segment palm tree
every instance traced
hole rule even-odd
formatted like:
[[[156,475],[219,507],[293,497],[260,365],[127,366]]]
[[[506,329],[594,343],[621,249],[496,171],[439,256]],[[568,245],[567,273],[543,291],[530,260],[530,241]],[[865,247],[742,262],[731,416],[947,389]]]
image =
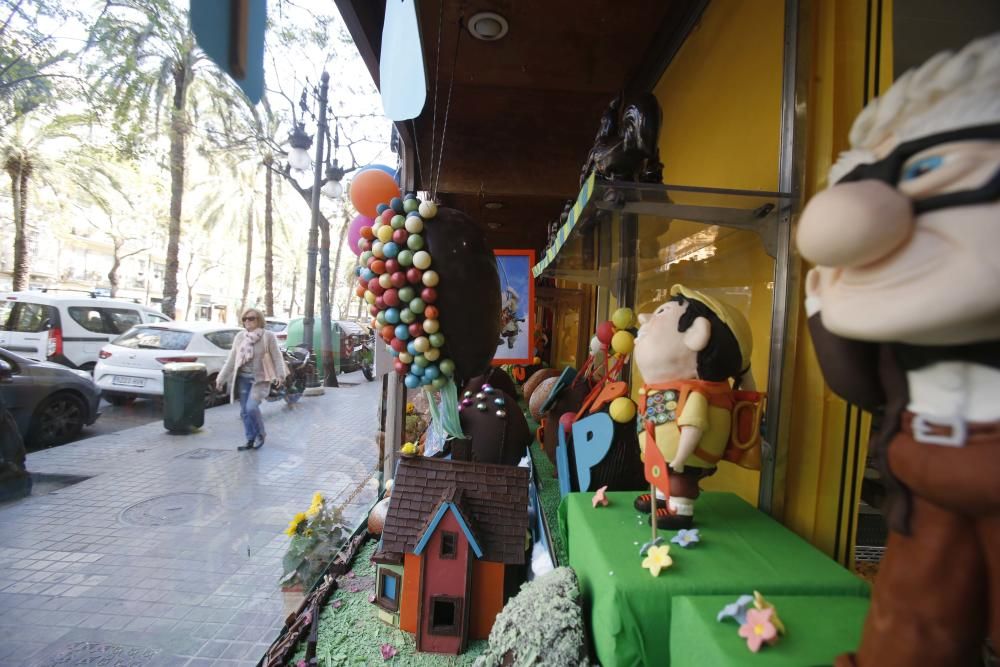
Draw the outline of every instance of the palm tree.
[[[230,100],[241,95],[233,84],[212,65],[207,57],[196,45],[186,13],[170,0],[118,0],[108,5],[93,27],[88,45],[100,51],[100,62],[90,66],[101,110],[111,112],[115,131],[123,141],[122,150],[133,153],[142,152],[142,140],[147,132],[160,133],[160,114],[168,116],[167,134],[169,139],[170,205],[168,241],[164,279],[162,311],[172,318],[175,314],[178,291],[179,248],[186,169],[186,145],[193,128],[189,114],[197,114],[196,99],[223,98]]]

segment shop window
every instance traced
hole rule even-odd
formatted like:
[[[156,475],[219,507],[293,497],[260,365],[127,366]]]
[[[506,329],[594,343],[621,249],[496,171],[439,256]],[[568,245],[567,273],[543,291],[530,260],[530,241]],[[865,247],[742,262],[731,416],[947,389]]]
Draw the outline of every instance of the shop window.
[[[377,602],[384,609],[391,612],[396,612],[399,607],[399,595],[401,587],[401,578],[398,574],[386,569],[379,570]]]
[[[442,535],[440,555],[442,559],[455,559],[457,556],[457,534],[450,532],[443,532]]]
[[[454,597],[437,596],[431,599],[431,615],[429,633],[437,635],[460,635],[460,622],[462,607],[462,599]]]

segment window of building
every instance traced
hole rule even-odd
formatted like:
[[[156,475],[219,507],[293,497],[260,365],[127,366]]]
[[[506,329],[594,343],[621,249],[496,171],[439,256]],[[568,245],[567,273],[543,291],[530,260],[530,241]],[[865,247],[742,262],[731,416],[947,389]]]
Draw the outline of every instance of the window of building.
[[[460,623],[462,608],[462,598],[438,596],[431,599],[431,613],[429,633],[439,635],[460,635]]]
[[[379,572],[377,599],[379,606],[388,611],[394,612],[398,610],[399,606],[399,596],[401,585],[401,577],[396,573],[386,569],[381,569]]]
[[[440,554],[441,558],[450,559],[454,559],[457,555],[457,534],[450,532],[443,532],[442,535]]]

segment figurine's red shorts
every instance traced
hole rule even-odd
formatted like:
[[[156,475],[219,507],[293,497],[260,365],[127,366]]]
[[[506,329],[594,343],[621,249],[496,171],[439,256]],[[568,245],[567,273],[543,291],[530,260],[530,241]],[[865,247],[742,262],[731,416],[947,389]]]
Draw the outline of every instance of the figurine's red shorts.
[[[878,573],[861,645],[853,663],[850,656],[841,656],[837,666],[855,664],[865,667],[918,667],[981,665],[983,642],[987,635],[1000,647],[1000,424],[973,425],[964,447],[921,443],[913,439],[907,414],[902,430],[890,444],[888,453],[891,472],[912,491],[911,533],[907,536],[891,531],[886,552]]]

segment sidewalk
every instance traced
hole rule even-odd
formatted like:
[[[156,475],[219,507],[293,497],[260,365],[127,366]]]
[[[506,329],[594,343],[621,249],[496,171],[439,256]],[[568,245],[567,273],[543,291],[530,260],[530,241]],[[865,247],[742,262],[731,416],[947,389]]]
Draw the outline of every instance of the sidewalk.
[[[0,666],[101,664],[147,666],[255,665],[282,626],[282,597],[277,585],[287,538],[282,533],[293,515],[309,506],[313,492],[322,491],[335,506],[346,502],[345,518],[350,525],[359,521],[375,497],[376,421],[380,382],[367,383],[359,373],[341,377],[355,385],[328,390],[323,397],[303,398],[292,410],[277,402],[262,406],[269,437],[261,450],[236,452],[243,439],[237,404],[208,410],[204,428],[194,435],[169,435],[158,422],[28,455],[28,469],[33,473],[80,476],[89,478],[51,493],[0,506]]]

